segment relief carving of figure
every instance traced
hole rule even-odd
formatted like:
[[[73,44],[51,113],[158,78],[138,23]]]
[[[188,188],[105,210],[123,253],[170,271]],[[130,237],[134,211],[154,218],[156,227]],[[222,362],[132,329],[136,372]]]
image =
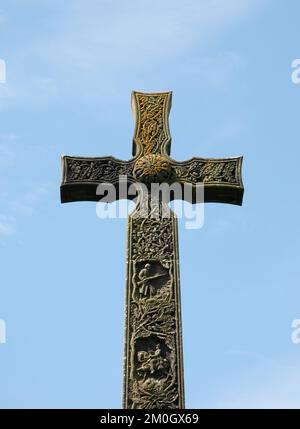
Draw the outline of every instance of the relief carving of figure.
[[[137,283],[139,287],[139,292],[140,298],[147,297],[149,288],[151,287],[150,282],[151,277],[150,276],[150,269],[151,267],[149,263],[147,263],[144,268],[140,271],[138,276],[139,280]]]
[[[141,365],[137,369],[138,374],[143,372],[146,377],[147,373],[154,374],[156,371],[163,370],[168,366],[168,360],[162,356],[162,351],[159,342],[156,346],[154,351],[148,351],[150,352],[142,351],[138,352],[138,361]]]
[[[148,263],[146,263],[139,273],[138,276],[139,281],[137,281],[137,285],[139,290],[139,297],[140,299],[149,297],[153,297],[156,293],[156,288],[153,283],[152,285],[152,280],[154,280],[160,277],[164,277],[168,275],[168,273],[158,273],[153,275],[152,276],[150,272],[151,270],[151,265]]]

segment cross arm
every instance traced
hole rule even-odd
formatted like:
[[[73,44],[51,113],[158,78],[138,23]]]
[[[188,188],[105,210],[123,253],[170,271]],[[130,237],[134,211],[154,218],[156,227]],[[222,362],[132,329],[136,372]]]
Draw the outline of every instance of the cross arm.
[[[238,205],[242,205],[242,202],[244,189],[241,175],[242,157],[218,159],[209,159],[194,157],[187,161],[180,162],[172,161],[172,168],[175,170],[176,180],[182,184],[186,183],[191,185],[193,189],[192,198],[191,202],[195,203],[195,193],[196,185],[200,183],[204,183],[204,202],[209,202],[226,203]]]
[[[125,161],[119,160],[111,156],[105,157],[98,157],[94,158],[86,157],[62,156],[62,181],[60,189],[61,193],[61,202],[63,203],[77,201],[98,201],[99,197],[96,193],[97,186],[102,183],[109,183],[118,185],[119,177],[121,175],[126,175],[129,182],[134,180],[132,173],[134,164],[133,161]]]

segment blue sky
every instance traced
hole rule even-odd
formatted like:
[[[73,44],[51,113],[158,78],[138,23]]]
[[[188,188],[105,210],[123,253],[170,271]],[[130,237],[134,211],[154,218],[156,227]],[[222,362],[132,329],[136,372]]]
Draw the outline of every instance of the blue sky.
[[[99,0],[63,2],[56,0],[2,0],[0,7],[0,58],[6,61],[8,82],[0,85],[0,318],[6,322],[6,344],[0,344],[0,407],[74,407],[117,408],[121,406],[125,280],[126,219],[97,219],[95,203],[60,204],[61,154],[96,156],[112,155],[129,160],[134,125],[130,105],[131,91],[173,90],[173,105],[170,117],[173,158],[183,160],[195,156],[219,157],[244,155],[243,174],[245,193],[243,207],[217,204],[205,205],[205,224],[200,230],[184,229],[184,221],[179,221],[186,403],[187,407],[300,407],[300,345],[291,342],[291,321],[300,318],[299,229],[299,110],[300,86],[291,81],[291,62],[300,56],[299,31],[300,4],[295,0],[213,0],[209,1]]]

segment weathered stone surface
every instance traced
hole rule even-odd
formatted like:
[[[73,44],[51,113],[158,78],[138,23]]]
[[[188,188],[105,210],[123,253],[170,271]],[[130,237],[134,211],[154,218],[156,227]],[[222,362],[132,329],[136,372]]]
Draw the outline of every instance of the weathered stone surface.
[[[129,216],[128,223],[126,307],[125,351],[124,368],[124,398],[123,403],[125,408],[184,408],[184,398],[181,319],[177,226],[176,217],[161,200],[157,200],[155,206],[149,204],[149,197],[144,191],[139,196],[139,202],[134,212]],[[171,92],[147,94],[133,91],[132,99],[136,120],[133,144],[133,158],[127,162],[112,157],[90,158],[62,156],[63,175],[61,187],[61,202],[82,201],[97,201],[96,187],[102,183],[115,184],[117,189],[120,175],[127,177],[129,183],[146,184],[146,191],[152,183],[179,183],[182,188],[188,183],[192,190],[188,196],[184,194],[183,198],[195,203],[195,190],[199,183],[204,184],[204,201],[236,204],[242,205],[243,187],[241,176],[242,158],[209,159],[193,158],[187,161],[178,162],[169,157],[170,153],[171,139],[168,123],[168,117],[171,104]],[[119,198],[120,193],[116,192],[115,198]],[[168,211],[169,217],[163,216]]]

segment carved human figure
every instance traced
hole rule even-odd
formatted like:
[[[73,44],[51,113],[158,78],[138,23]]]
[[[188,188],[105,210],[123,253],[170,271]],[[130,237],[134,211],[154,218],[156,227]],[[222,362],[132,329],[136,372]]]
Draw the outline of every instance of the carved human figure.
[[[139,278],[138,284],[139,288],[139,293],[141,298],[145,297],[148,295],[148,291],[150,286],[150,278],[151,280],[150,271],[151,265],[148,263],[146,263],[143,269],[140,271],[138,276]]]
[[[139,295],[140,299],[148,297],[153,298],[157,291],[157,289],[153,283],[152,285],[152,281],[160,277],[164,277],[168,274],[166,273],[157,273],[153,275],[150,275],[151,264],[147,263],[146,263],[143,269],[139,272],[138,276],[139,280],[137,283],[139,290]]]
[[[162,357],[161,351],[162,352],[159,342],[156,346],[154,351],[144,352],[146,351],[140,351],[138,354],[138,360],[141,364],[137,369],[138,372],[150,372],[150,374],[152,374],[156,371],[161,370],[165,368],[167,363],[167,359]]]

